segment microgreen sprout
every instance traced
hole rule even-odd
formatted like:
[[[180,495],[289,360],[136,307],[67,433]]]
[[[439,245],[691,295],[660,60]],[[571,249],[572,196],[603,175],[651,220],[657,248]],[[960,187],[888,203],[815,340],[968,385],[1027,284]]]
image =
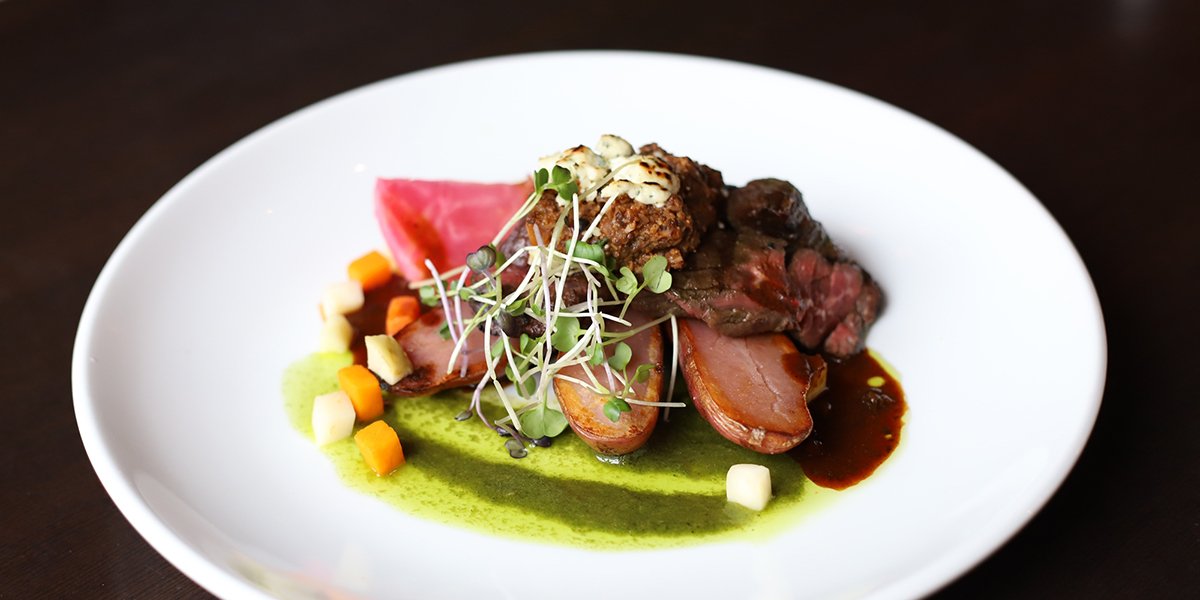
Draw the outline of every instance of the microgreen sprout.
[[[667,397],[665,402],[637,399],[634,384],[647,382],[656,368],[652,363],[631,365],[634,353],[626,339],[670,319],[673,339],[677,334],[674,317],[663,317],[635,327],[624,317],[635,297],[644,291],[660,295],[670,289],[672,280],[665,257],[653,255],[635,271],[627,265],[618,265],[606,252],[606,240],[590,240],[611,202],[606,203],[583,231],[580,214],[580,199],[589,198],[615,174],[581,193],[572,171],[558,165],[533,173],[534,191],[502,227],[492,242],[467,255],[464,266],[439,274],[430,260],[425,263],[434,277],[411,285],[420,288],[419,297],[426,306],[441,306],[448,320],[441,333],[455,344],[446,368],[449,374],[457,365],[462,376],[467,374],[468,354],[482,351],[487,368],[474,390],[469,407],[455,418],[462,421],[477,416],[485,425],[511,437],[504,445],[514,459],[526,456],[526,443],[543,447],[569,425],[551,392],[554,379],[565,379],[607,399],[602,412],[615,423],[636,404],[657,407],[683,406]],[[556,193],[560,212],[553,228],[547,232],[530,226],[532,242],[505,257],[498,247],[530,212],[548,190]],[[492,424],[482,409],[482,391],[494,387],[506,414]],[[501,274],[523,259],[529,266],[516,285],[501,286]],[[567,281],[579,277],[587,283],[582,299],[567,293]],[[480,348],[468,348],[470,333],[481,329],[487,342]],[[569,376],[561,370],[572,365],[584,365],[583,378]],[[507,379],[511,390],[500,384]]]
[[[499,265],[499,253],[496,247],[491,243],[480,248],[476,251],[467,255],[466,260],[466,266],[472,271],[479,273],[487,273],[488,269]]]
[[[618,421],[622,412],[628,412],[632,410],[628,402],[621,398],[614,396],[607,401],[603,407],[604,414],[614,423]]]

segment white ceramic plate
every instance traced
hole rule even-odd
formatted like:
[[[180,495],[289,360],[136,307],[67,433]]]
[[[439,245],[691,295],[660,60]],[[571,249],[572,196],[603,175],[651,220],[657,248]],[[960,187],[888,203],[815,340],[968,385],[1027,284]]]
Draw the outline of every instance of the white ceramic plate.
[[[242,140],[196,170],[157,202],[119,245],[95,285],[78,329],[72,372],[78,422],[87,451],[105,488],[136,529],[173,564],[210,591],[225,597],[322,596],[336,590],[355,598],[523,597],[524,569],[536,564],[539,590],[602,597],[601,573],[617,565],[619,586],[633,597],[912,597],[935,590],[985,557],[1024,524],[1051,495],[1074,463],[1094,421],[1104,382],[1106,347],[1100,310],[1089,276],[1066,236],[1031,194],[987,157],[939,128],[880,101],[806,77],[718,60],[654,54],[601,52],[525,55],[470,62],[407,75],[352,91],[293,114]],[[324,284],[343,278],[346,260],[381,244],[370,206],[375,176],[507,181],[525,176],[539,156],[607,133],[619,133],[636,144],[653,141],[719,168],[732,184],[770,175],[796,182],[817,218],[881,281],[890,302],[868,341],[900,369],[910,405],[902,445],[877,474],[770,542],[725,543],[615,555],[516,542],[419,520],[343,486],[326,458],[290,427],[281,406],[280,383],[283,368],[316,347],[316,300]],[[563,95],[582,81],[606,82],[594,91]],[[535,90],[539,77],[558,82]]]

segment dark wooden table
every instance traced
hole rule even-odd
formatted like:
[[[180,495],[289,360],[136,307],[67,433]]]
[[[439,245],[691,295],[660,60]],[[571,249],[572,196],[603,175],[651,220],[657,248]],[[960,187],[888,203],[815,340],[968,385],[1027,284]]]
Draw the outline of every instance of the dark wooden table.
[[[690,3],[501,3],[280,1],[260,2],[0,0],[0,520],[0,597],[202,597],[208,595],[156,554],[126,522],[99,484],[80,443],[72,409],[69,370],[72,341],[84,300],[105,259],[132,224],[169,187],[214,153],[279,116],[346,89],[426,67],[489,55],[568,48],[634,48],[711,55],[777,67],[841,84],[894,103],[949,129],[997,160],[1035,193],[1070,234],[1091,271],[1105,311],[1110,351],[1108,385],[1097,427],[1077,467],[1043,511],[996,554],[943,590],[941,597],[1186,597],[1200,589],[1200,360],[1196,312],[1200,303],[1200,3],[1191,0],[860,2],[729,3],[717,10]]]

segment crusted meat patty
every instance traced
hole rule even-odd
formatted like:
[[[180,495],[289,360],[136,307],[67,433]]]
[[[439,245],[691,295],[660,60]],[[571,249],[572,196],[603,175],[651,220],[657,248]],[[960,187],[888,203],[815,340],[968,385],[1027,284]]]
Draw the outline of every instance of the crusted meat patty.
[[[606,210],[604,201],[585,201],[580,203],[580,225],[585,229],[605,210],[593,239],[606,240],[605,253],[622,265],[638,268],[653,256],[662,255],[672,269],[683,268],[685,256],[697,248],[701,238],[716,222],[718,206],[723,203],[726,192],[720,173],[688,158],[673,156],[653,144],[642,147],[641,154],[659,158],[662,165],[669,169],[679,182],[679,190],[659,206],[640,202],[623,193],[608,201],[611,205]],[[548,242],[557,220],[564,209],[559,203],[556,192],[549,190],[544,193],[526,219],[527,234],[530,240],[535,240],[534,227],[539,228],[543,242]],[[573,219],[568,213],[559,248],[565,249],[565,241],[573,236]]]

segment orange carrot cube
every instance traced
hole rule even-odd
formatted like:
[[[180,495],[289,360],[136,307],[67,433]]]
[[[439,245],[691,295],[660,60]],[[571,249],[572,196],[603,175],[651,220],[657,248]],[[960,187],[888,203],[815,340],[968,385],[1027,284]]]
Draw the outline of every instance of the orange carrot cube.
[[[388,336],[395,336],[398,332],[418,318],[420,313],[420,306],[418,300],[412,296],[398,296],[390,300],[387,309],[385,330]]]
[[[405,462],[402,446],[396,433],[386,422],[378,420],[363,428],[355,434],[355,441],[364,460],[367,464],[377,475],[382,476],[389,474]]]
[[[357,421],[369,421],[380,417],[383,413],[383,397],[379,382],[375,376],[365,367],[361,365],[352,365],[339,370],[337,376],[340,389],[348,395],[355,410]]]
[[[368,290],[379,287],[387,283],[392,278],[392,270],[390,262],[383,255],[376,251],[372,251],[350,263],[347,270],[350,279],[359,282],[364,290]]]

